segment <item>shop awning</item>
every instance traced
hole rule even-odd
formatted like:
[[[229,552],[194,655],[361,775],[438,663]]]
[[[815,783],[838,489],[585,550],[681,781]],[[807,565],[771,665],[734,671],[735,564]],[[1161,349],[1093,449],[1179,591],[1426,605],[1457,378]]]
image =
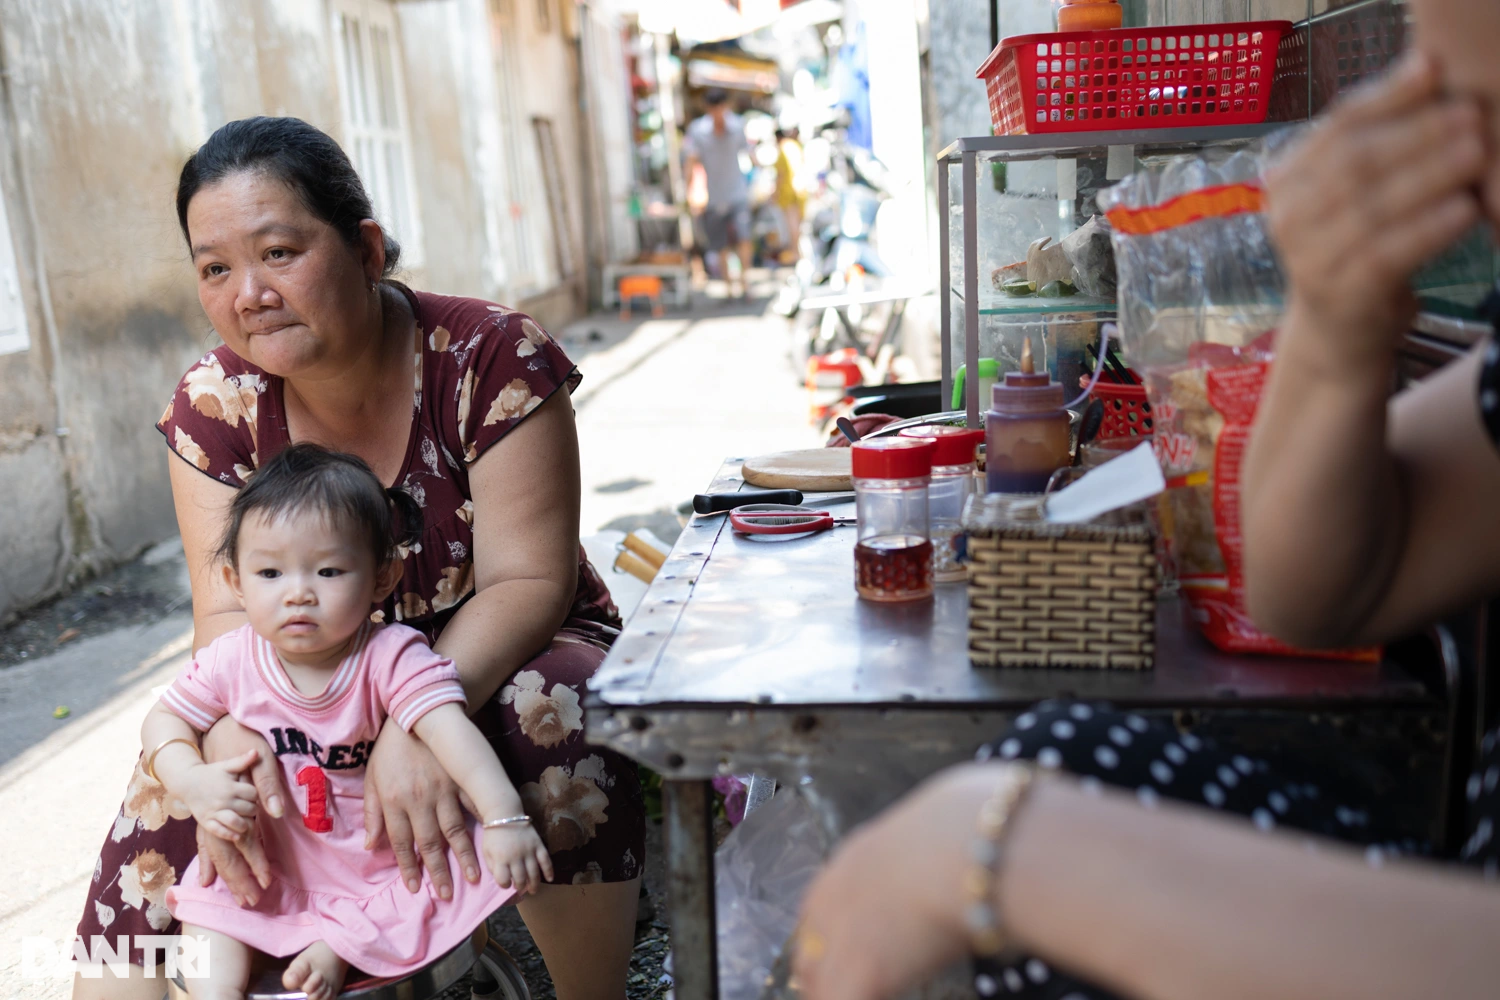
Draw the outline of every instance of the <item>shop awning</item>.
[[[747,59],[727,57],[716,54],[694,54],[686,63],[688,85],[694,87],[715,87],[766,94],[773,93],[780,88],[780,73],[776,64]]]

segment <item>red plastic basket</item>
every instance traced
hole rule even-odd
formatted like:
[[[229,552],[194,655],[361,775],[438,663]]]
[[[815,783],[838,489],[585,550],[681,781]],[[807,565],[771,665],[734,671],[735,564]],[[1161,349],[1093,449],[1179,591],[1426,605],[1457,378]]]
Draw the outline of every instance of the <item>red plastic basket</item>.
[[[985,81],[995,134],[1032,134],[1117,129],[1256,124],[1267,116],[1279,42],[1293,28],[1289,21],[1257,21],[1171,27],[1133,28],[1023,35],[1004,39],[975,74]]]
[[[1090,392],[1091,398],[1100,400],[1104,406],[1104,416],[1096,438],[1100,440],[1108,439],[1138,437],[1152,434],[1151,406],[1148,401],[1145,387],[1141,385],[1129,385],[1107,382],[1101,379]]]

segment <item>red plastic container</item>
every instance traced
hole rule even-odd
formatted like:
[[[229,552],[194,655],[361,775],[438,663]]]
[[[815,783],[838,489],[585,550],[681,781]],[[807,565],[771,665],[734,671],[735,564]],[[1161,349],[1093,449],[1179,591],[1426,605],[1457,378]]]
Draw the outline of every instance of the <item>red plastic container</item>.
[[[1119,438],[1137,437],[1153,434],[1151,410],[1144,385],[1127,385],[1104,381],[1101,377],[1090,393],[1091,398],[1099,400],[1104,404],[1104,416],[1096,440]]]
[[[1279,42],[1293,28],[1289,21],[1261,21],[1150,28],[1133,28],[1023,35],[1004,39],[975,74],[986,82],[994,134],[1030,134],[1119,129],[1242,125],[1263,122],[1267,114]]]

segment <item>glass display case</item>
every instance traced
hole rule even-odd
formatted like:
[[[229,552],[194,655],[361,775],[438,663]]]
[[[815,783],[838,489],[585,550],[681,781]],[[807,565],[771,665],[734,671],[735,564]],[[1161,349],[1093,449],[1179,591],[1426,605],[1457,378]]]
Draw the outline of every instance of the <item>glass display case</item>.
[[[1114,319],[1116,304],[1113,294],[1100,294],[1085,280],[1072,287],[1019,287],[1029,255],[1042,255],[1087,224],[1096,213],[1096,192],[1138,169],[1170,157],[1197,153],[1208,147],[1244,145],[1279,128],[1280,124],[1220,128],[1156,129],[1068,134],[975,137],[956,141],[938,156],[939,274],[947,284],[940,302],[943,398],[950,399],[958,371],[979,371],[980,359],[994,358],[999,376],[1018,367],[1025,342],[1031,341],[1031,357],[1071,390],[1090,367],[1091,353],[1099,341],[1099,323]],[[978,427],[989,402],[980,398],[980,379],[963,378],[968,426]]]

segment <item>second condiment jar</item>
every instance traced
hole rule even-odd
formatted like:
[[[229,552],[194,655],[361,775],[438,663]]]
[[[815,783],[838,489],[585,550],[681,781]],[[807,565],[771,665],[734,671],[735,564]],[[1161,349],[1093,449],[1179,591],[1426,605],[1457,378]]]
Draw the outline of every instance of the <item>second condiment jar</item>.
[[[899,436],[933,441],[934,446],[932,474],[929,489],[929,511],[930,533],[934,548],[934,580],[939,583],[964,581],[967,577],[966,541],[962,528],[962,517],[966,501],[975,489],[976,450],[986,436],[981,430],[945,425],[929,425],[903,429]]]
[[[858,536],[855,552],[856,587],[859,597],[880,603],[924,599],[932,595],[933,548],[930,536],[928,494],[934,448],[931,440],[887,437],[855,441],[851,446],[852,479],[856,497]]]
[[[1028,339],[1023,348],[1020,372],[1011,372],[992,389],[992,408],[986,415],[986,465],[987,491],[993,493],[1042,493],[1054,470],[1071,465],[1070,415],[1065,406],[1064,387],[1044,372],[1035,372]]]

